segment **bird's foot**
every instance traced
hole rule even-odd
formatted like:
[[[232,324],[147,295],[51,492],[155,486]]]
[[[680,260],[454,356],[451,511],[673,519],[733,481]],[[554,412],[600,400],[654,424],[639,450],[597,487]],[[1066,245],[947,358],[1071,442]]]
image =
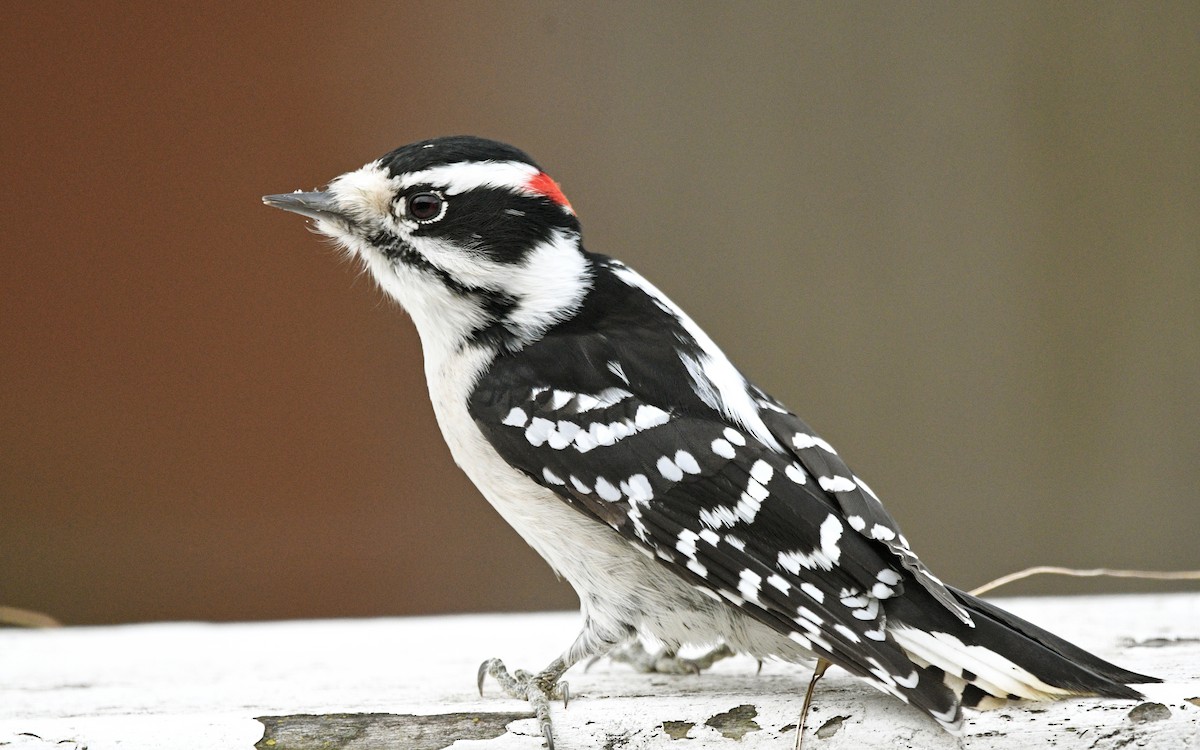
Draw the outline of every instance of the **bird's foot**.
[[[699,675],[701,671],[710,667],[717,661],[734,655],[733,651],[725,644],[721,644],[705,654],[696,658],[679,657],[675,651],[664,649],[653,654],[647,651],[639,640],[635,639],[625,645],[611,651],[606,655],[614,662],[627,664],[637,671],[644,673],[675,674],[679,675],[688,674]],[[588,668],[595,662],[595,658],[588,664]]]
[[[538,722],[548,750],[554,750],[554,743],[550,712],[550,700],[562,699],[565,707],[569,701],[569,689],[567,683],[558,681],[563,671],[556,671],[552,667],[536,675],[524,670],[517,670],[510,674],[501,660],[493,658],[482,663],[478,671],[477,682],[481,696],[485,677],[489,675],[494,678],[505,693],[512,697],[528,701],[533,709]]]

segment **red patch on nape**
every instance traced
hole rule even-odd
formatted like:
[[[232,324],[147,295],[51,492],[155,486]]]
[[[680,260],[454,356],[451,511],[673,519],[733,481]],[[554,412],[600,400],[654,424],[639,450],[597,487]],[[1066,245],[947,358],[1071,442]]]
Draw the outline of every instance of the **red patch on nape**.
[[[527,182],[527,187],[530,191],[544,196],[573,213],[573,208],[563,193],[559,185],[547,174],[540,171]]]

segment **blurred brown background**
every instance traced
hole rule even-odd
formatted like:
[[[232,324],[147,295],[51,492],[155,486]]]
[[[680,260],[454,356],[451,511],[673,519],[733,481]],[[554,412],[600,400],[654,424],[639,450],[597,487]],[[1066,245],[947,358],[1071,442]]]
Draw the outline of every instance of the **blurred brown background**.
[[[563,185],[583,219],[588,248],[623,257],[675,296],[750,375],[805,416],[881,494],[927,562],[947,580],[967,588],[1028,564],[1200,568],[1200,4],[844,4],[140,3],[6,3],[0,66],[3,82],[0,307],[0,603],[45,611],[71,624],[185,618],[223,619],[345,616],[574,607],[574,597],[494,514],[449,460],[426,398],[418,341],[408,319],[293,217],[260,205],[261,194],[313,187],[412,139],[465,131],[510,141],[532,153]],[[1116,582],[1041,581],[1010,592],[1117,590]]]

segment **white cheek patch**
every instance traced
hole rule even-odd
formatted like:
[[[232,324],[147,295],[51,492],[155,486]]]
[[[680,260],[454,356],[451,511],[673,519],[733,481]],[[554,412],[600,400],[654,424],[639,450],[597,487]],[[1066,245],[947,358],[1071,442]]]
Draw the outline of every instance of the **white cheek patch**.
[[[511,295],[515,305],[509,314],[507,322],[513,331],[533,335],[570,315],[576,310],[593,283],[587,260],[578,249],[578,234],[556,230],[548,240],[533,247],[519,264],[500,263],[484,255],[428,237],[412,236],[407,238],[409,245],[432,265],[442,270],[464,286],[491,291],[503,291]]]
[[[510,316],[512,323],[522,328],[535,329],[560,320],[576,310],[593,283],[587,261],[578,248],[578,234],[556,231],[547,242],[537,245],[519,266],[498,269],[504,276],[506,288],[513,290],[519,303]]]

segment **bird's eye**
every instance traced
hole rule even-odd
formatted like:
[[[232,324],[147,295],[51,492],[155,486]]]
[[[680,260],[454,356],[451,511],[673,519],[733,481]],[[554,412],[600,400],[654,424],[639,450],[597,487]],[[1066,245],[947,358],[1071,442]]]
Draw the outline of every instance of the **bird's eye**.
[[[408,198],[406,207],[408,216],[421,223],[426,223],[438,220],[444,215],[446,208],[446,200],[440,195],[433,192],[423,192],[415,194]]]

